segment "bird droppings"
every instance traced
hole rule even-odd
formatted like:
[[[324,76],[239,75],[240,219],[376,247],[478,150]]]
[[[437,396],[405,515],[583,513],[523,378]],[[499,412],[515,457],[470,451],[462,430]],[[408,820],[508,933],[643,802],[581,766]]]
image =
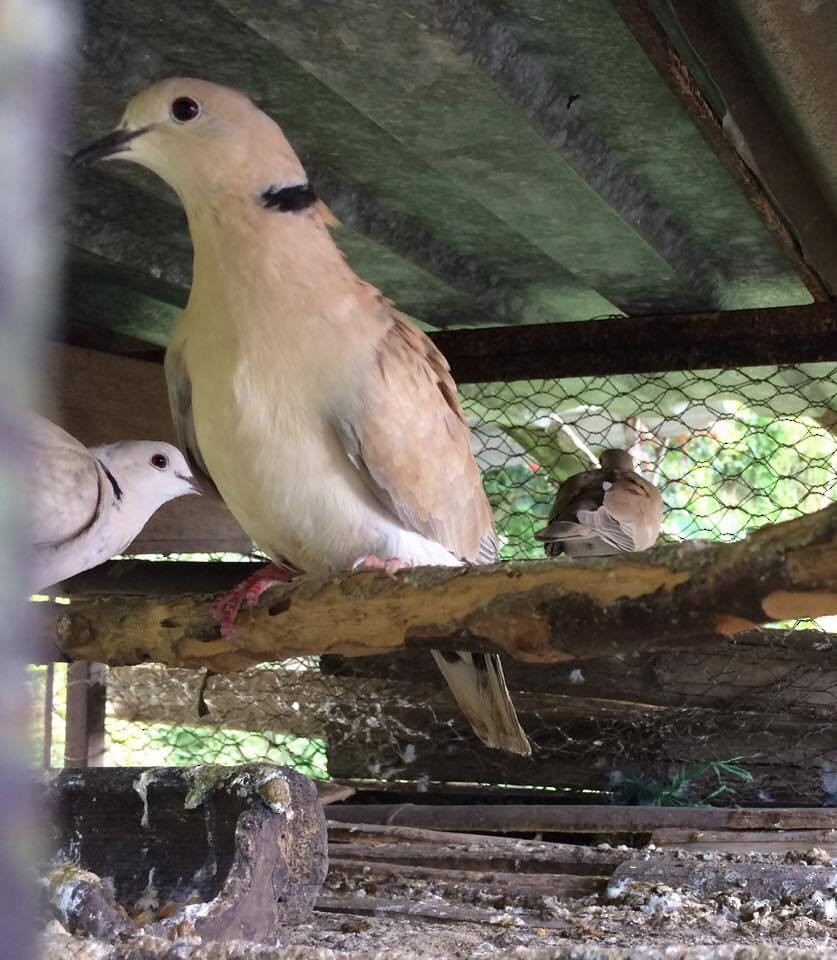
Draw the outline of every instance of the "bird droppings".
[[[834,955],[822,952],[837,935],[834,899],[827,891],[807,897],[786,896],[748,901],[745,892],[727,891],[707,896],[696,890],[674,889],[663,884],[630,884],[606,894],[566,899],[528,894],[523,887],[502,896],[469,885],[403,878],[379,881],[373,876],[348,878],[335,872],[326,881],[325,896],[341,895],[367,901],[380,896],[433,906],[475,906],[494,911],[487,923],[429,921],[414,917],[316,912],[311,921],[294,929],[289,946],[278,950],[246,943],[204,944],[189,930],[190,915],[198,906],[187,908],[174,941],[165,944],[177,954],[164,953],[163,942],[144,937],[133,944],[149,958],[188,960],[304,960],[349,960],[410,960],[432,956],[472,958],[476,960],[559,960],[700,960],[711,957],[715,960],[805,960]],[[41,960],[62,960],[67,956],[97,960],[128,960],[119,947],[110,948],[112,952],[68,953],[66,936],[56,931],[54,923],[45,934]],[[782,862],[778,856],[737,856],[736,862]],[[706,863],[684,852],[686,860]],[[720,855],[712,855],[712,861],[728,862]],[[650,857],[673,856],[652,851]],[[85,950],[95,946],[87,940]]]
[[[143,812],[140,823],[142,827],[149,828],[149,816],[148,795],[147,793],[149,785],[154,782],[155,776],[155,769],[147,769],[133,783],[134,789],[141,799],[143,806]]]

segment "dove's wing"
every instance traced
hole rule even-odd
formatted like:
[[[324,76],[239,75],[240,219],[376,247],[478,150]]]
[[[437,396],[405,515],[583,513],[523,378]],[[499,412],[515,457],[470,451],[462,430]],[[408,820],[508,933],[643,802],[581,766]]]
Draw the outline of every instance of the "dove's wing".
[[[341,411],[336,424],[347,453],[377,497],[406,528],[444,546],[458,558],[475,563],[489,563],[497,560],[498,548],[491,511],[470,446],[470,435],[456,395],[456,388],[444,357],[423,333],[395,312],[387,331],[381,339],[373,362],[364,370],[352,411]]]
[[[29,543],[36,547],[58,547],[79,538],[89,530],[101,513],[105,494],[103,472],[85,447],[62,429],[43,418],[32,414],[27,425],[27,445],[28,469],[26,487],[28,514]]]
[[[498,558],[498,546],[491,511],[470,446],[470,435],[456,395],[456,388],[444,357],[421,331],[393,311],[390,325],[378,345],[377,353],[358,388],[361,398],[353,413],[341,417],[337,426],[348,454],[377,497],[405,527],[443,545],[457,557],[475,563],[490,563]],[[501,660],[496,654],[434,651],[434,657],[456,700],[477,735],[489,745],[527,756],[532,749],[519,723],[504,678]]]
[[[613,553],[642,551],[653,545],[659,533],[662,517],[662,499],[656,487],[632,471],[599,469],[584,472],[568,479],[559,490],[547,526],[536,534],[537,538],[545,541],[545,551],[551,555],[561,554],[599,556]]]
[[[658,538],[662,523],[663,507],[662,497],[657,487],[634,472],[622,471],[615,471],[611,488],[606,492],[603,503],[604,511],[625,531],[630,531],[632,551],[643,551],[653,546]]]

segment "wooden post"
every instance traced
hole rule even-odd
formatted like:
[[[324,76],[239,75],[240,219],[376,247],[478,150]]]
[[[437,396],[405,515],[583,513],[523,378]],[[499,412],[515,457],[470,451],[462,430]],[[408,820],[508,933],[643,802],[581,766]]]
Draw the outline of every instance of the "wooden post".
[[[42,764],[45,769],[51,768],[51,758],[53,725],[54,675],[55,667],[54,663],[48,663],[45,670],[44,689],[42,698],[43,720]]]
[[[61,134],[68,112],[67,94],[72,75],[69,59],[72,22],[76,4],[67,0],[5,0],[0,6],[0,219],[2,226],[0,246],[0,491],[0,663],[0,905],[1,953],[7,957],[24,958],[35,955],[36,905],[40,900],[31,866],[42,830],[38,820],[41,809],[30,785],[27,722],[29,716],[25,666],[33,623],[22,607],[27,563],[23,483],[25,461],[23,437],[15,412],[36,394],[39,352],[34,342],[47,324],[54,297],[59,240],[56,224],[61,193],[54,176]]]
[[[99,663],[78,660],[67,668],[67,700],[64,766],[77,768],[104,766],[105,748],[105,712],[106,692],[104,680],[105,666]]]

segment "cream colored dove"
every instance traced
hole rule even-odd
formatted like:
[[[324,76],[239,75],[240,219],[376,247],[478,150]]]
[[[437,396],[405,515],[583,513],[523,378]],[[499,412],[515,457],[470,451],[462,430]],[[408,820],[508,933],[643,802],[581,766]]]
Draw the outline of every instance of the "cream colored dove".
[[[198,491],[183,454],[169,443],[146,441],[116,443],[88,449],[59,427],[34,413],[27,416],[25,438],[27,519],[31,574],[30,592],[36,592],[118,555],[133,541],[157,509],[171,499]]]
[[[661,528],[663,505],[659,489],[635,473],[633,460],[626,450],[605,450],[600,457],[600,468],[585,471],[570,477],[559,488],[550,513],[548,525],[534,535],[545,542],[545,552],[553,557],[564,553],[569,556],[603,556],[626,552],[641,552],[655,545]]]
[[[116,157],[151,168],[176,191],[185,207],[194,247],[194,279],[189,301],[173,332],[165,360],[170,399],[181,445],[206,489],[217,491],[244,529],[275,562],[318,575],[364,566],[454,565],[495,562],[498,548],[491,512],[469,444],[469,434],[446,361],[429,339],[350,269],[327,230],[327,216],[282,130],[241,93],[195,79],[168,79],[141,92],[127,106],[118,129],[75,156],[81,164]],[[530,746],[518,723],[497,655],[433,654],[473,730],[488,745],[528,755]],[[227,637],[241,599],[253,600],[265,585],[295,573],[283,565],[251,577],[223,606],[220,616]]]

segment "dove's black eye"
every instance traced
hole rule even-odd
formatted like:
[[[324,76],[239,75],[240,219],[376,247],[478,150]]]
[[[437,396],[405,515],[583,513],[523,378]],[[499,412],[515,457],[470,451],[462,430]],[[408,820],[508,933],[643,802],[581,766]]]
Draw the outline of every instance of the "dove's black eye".
[[[159,470],[165,470],[167,467],[169,462],[167,456],[161,453],[154,453],[150,459],[150,464]]]
[[[181,123],[185,123],[195,119],[199,116],[201,108],[197,101],[189,97],[179,97],[172,102],[171,107],[171,113],[174,120]]]

